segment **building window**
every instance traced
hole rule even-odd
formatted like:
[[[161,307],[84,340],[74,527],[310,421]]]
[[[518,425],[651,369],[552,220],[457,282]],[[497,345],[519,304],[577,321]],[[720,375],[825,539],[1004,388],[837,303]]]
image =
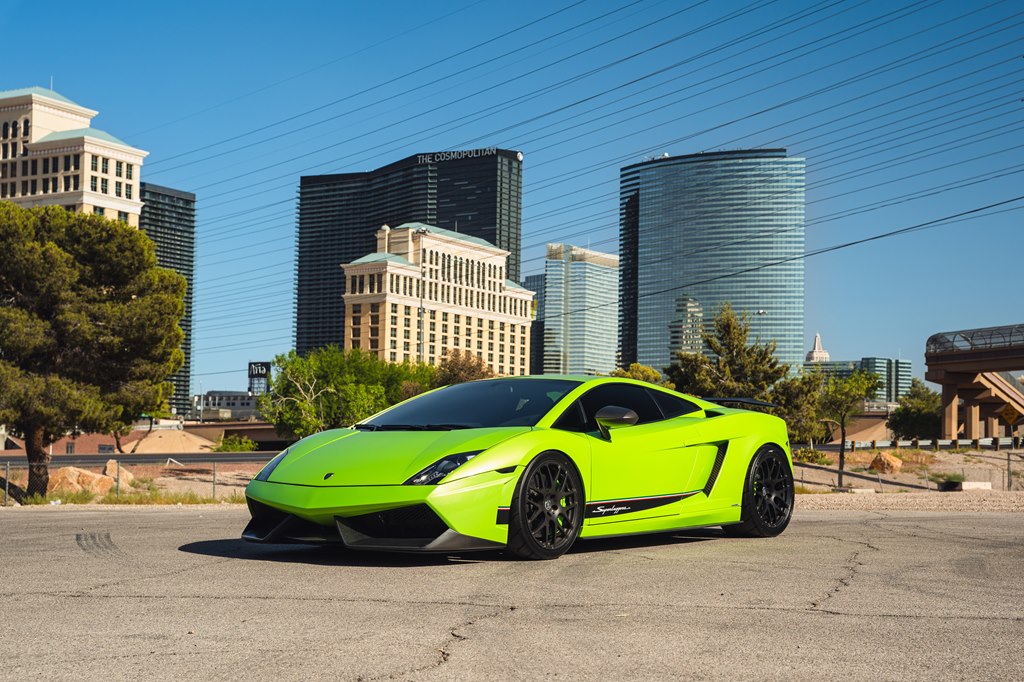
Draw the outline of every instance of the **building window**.
[[[92,154],[91,159],[91,170],[93,171],[97,171],[98,169],[98,157]]]
[[[105,215],[105,211],[103,207],[95,206],[93,208],[93,212],[95,215],[99,215],[101,216]]]
[[[38,159],[31,159],[31,174],[34,175],[38,174]]]
[[[63,191],[68,192],[71,186],[71,176],[64,176],[63,181]]]
[[[75,443],[70,441],[66,443],[65,449],[65,453],[70,455],[71,454],[75,454]]]
[[[133,198],[133,194],[132,183],[131,185],[130,183],[125,185],[125,196],[128,200]]]
[[[102,158],[101,165],[102,169],[102,173],[107,174],[109,173],[109,160],[106,158]]]
[[[73,157],[73,169],[77,172],[80,168],[80,154],[75,154]]]
[[[91,176],[90,179],[90,187],[91,191],[96,192],[98,183],[97,178],[96,176]]]
[[[49,158],[45,158],[41,161],[43,161],[42,165],[43,171],[44,174],[48,174],[50,171],[50,160]]]
[[[124,211],[118,211],[118,220],[125,223],[128,223],[128,213]]]
[[[122,186],[123,188],[122,182],[116,180],[115,185],[115,196],[120,197],[122,196]]]
[[[71,169],[71,156],[69,155],[65,155],[64,158],[64,171],[68,173]]]
[[[80,184],[79,175],[70,176],[72,177],[72,187],[74,191],[75,191],[79,190]]]
[[[107,178],[101,178],[101,193],[106,194],[108,194],[109,187]]]
[[[116,161],[115,166],[115,174],[118,178],[123,176],[123,162],[120,161]]]
[[[126,178],[130,180],[133,179],[133,164],[127,164],[126,167]]]
[[[23,135],[27,137],[29,136],[30,130],[30,120],[26,118],[24,122],[23,129]]]

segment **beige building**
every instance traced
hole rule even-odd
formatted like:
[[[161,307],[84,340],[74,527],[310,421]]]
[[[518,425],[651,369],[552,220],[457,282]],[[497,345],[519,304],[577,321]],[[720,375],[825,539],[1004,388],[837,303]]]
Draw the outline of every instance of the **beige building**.
[[[0,92],[0,200],[8,200],[25,207],[59,205],[69,210],[100,214],[138,227],[142,203],[139,190],[140,170],[147,152],[133,147],[103,131],[90,127],[91,120],[98,112],[81,106],[53,91],[38,86]]]
[[[505,277],[509,253],[483,240],[421,223],[406,223],[392,230],[386,225],[377,231],[377,251],[343,266],[347,284],[344,346],[370,351],[391,362],[418,361],[439,364],[448,349],[472,352],[489,365],[497,375],[524,375],[528,373],[533,294]]]

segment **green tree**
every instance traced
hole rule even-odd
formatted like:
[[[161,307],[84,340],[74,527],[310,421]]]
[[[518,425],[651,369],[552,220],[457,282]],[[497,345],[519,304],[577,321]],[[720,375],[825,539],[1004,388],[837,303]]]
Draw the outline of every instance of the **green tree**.
[[[252,452],[256,450],[257,446],[253,440],[245,436],[235,434],[231,434],[221,438],[220,442],[211,450],[215,452]]]
[[[845,449],[848,423],[851,418],[859,414],[863,408],[864,401],[874,396],[880,384],[879,378],[876,374],[858,370],[846,378],[830,376],[825,386],[821,402],[821,409],[823,417],[836,423],[840,430],[840,439],[838,485],[842,487],[845,462]]]
[[[627,369],[617,368],[611,372],[609,376],[627,378],[642,381],[665,387],[673,390],[676,386],[670,381],[666,379],[654,368],[638,363],[631,363]]]
[[[702,331],[703,342],[711,354],[679,352],[671,366],[665,369],[666,376],[680,391],[703,397],[747,397],[763,400],[772,400],[771,391],[774,385],[789,373],[789,366],[780,362],[775,355],[776,342],[748,344],[750,329],[749,317],[745,314],[739,316],[728,303],[722,306],[715,318],[711,330]]]
[[[447,352],[440,363],[433,381],[433,386],[438,387],[470,381],[494,377],[493,370],[479,357],[469,351],[453,350]]]
[[[268,393],[258,397],[258,407],[264,418],[273,423],[278,433],[301,438],[324,430],[348,426],[400,400],[402,365],[391,366],[373,354],[356,349],[343,350],[334,345],[314,350],[304,357],[293,351],[276,357],[274,363],[275,373],[271,380]],[[394,399],[390,401],[384,383],[394,386]]]
[[[821,405],[826,383],[825,377],[819,372],[812,371],[802,373],[797,376],[783,379],[777,382],[770,391],[770,401],[777,406],[772,412],[786,421],[791,441],[810,444],[813,449],[814,441],[824,439],[825,428],[822,423]]]
[[[923,381],[913,377],[909,391],[898,399],[899,407],[892,413],[887,421],[887,426],[897,439],[934,439],[939,437],[941,429],[941,397],[938,393],[928,388]]]
[[[0,270],[0,421],[24,438],[29,466],[28,494],[45,495],[49,479],[47,446],[70,431],[113,432],[146,412],[164,409],[171,385],[165,380],[182,365],[180,320],[184,311],[185,279],[172,271],[157,267],[154,244],[144,233],[125,224],[54,207],[23,209],[8,202],[0,202],[0,250],[3,266]]]

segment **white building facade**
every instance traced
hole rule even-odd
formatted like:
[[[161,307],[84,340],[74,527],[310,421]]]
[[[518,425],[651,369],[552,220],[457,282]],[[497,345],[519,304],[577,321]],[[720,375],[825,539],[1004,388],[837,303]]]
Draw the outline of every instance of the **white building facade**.
[[[139,188],[141,166],[148,152],[133,147],[106,132],[90,127],[91,121],[99,112],[81,106],[54,91],[39,87],[0,91],[0,200],[7,200],[24,207],[55,205],[74,211],[97,214],[138,227],[142,204]]]
[[[346,279],[344,339],[347,346],[375,353],[382,359],[392,362],[419,361],[438,365],[449,350],[467,351],[482,359],[498,376],[524,375],[528,373],[533,293],[506,278],[508,252],[480,239],[422,223],[405,223],[393,229],[386,225],[376,232],[377,251],[342,266]]]

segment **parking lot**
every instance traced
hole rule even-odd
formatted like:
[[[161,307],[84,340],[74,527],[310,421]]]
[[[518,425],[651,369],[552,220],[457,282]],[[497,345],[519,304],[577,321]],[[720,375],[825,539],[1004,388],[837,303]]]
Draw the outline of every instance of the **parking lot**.
[[[775,540],[726,540],[718,530],[589,542],[555,562],[510,561],[499,553],[438,557],[346,553],[301,547],[249,545],[237,539],[248,513],[240,505],[164,508],[30,508],[0,510],[2,679],[378,679],[751,679],[1024,679],[1024,607],[1019,596],[1019,578],[1024,559],[1024,516],[1012,513],[799,510],[788,531]]]

